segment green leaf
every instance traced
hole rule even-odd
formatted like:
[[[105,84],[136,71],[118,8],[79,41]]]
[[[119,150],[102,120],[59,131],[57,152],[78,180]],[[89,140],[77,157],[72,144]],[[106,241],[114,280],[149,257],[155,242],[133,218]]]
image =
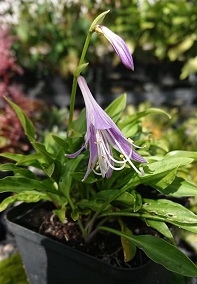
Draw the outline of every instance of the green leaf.
[[[160,161],[155,162],[148,164],[147,165],[143,167],[145,174],[146,175],[142,176],[142,179],[146,179],[150,176],[156,175],[162,173],[169,172],[167,171],[173,170],[182,166],[184,166],[188,165],[193,162],[193,159],[189,158],[175,157],[168,157],[166,158],[165,158]]]
[[[42,158],[42,154],[38,153],[34,153],[32,154],[24,155],[20,158],[17,159],[17,164],[20,165],[24,165],[29,166],[38,162],[39,159],[42,162],[44,162],[44,159]]]
[[[55,164],[53,163],[47,167],[44,167],[43,169],[46,174],[48,177],[52,177],[53,174],[55,169]]]
[[[163,199],[156,200],[148,199],[144,199],[144,203],[145,202],[142,206],[141,211],[143,212],[147,212],[154,215],[163,217],[164,218],[169,221],[177,222],[181,224],[187,224],[191,225],[192,224],[196,224],[197,226],[197,215],[196,215],[192,212],[183,206],[175,202],[169,200]]]
[[[47,151],[45,145],[41,143],[37,142],[32,143],[32,144],[37,152],[42,155],[42,159],[44,160],[44,163],[40,163],[41,166],[44,173],[49,177],[54,178],[52,179],[58,183],[61,172],[60,163],[57,158],[55,159],[52,157],[53,155]]]
[[[61,194],[62,193],[57,190],[55,191],[49,190],[51,191],[47,190],[47,196],[50,198],[48,199],[52,201],[51,202],[55,204],[57,208],[60,208],[68,203],[67,198]],[[46,184],[46,188],[50,188],[51,187],[47,187],[47,182]]]
[[[119,127],[123,130],[125,126],[131,124],[131,123],[135,124],[142,118],[147,116],[148,115],[153,115],[157,114],[166,115],[170,120],[171,116],[168,113],[161,109],[155,108],[150,108],[146,110],[141,112],[138,112],[134,114],[125,116],[119,123]]]
[[[76,119],[73,123],[73,129],[76,133],[80,133],[81,135],[81,136],[86,133],[86,113],[84,108],[80,113],[78,119]]]
[[[147,219],[145,219],[145,223],[146,221],[147,226],[151,227],[155,229],[160,233],[167,238],[173,243],[174,243],[174,239],[172,234],[170,230],[166,224],[165,222],[153,220]]]
[[[189,151],[175,150],[177,151],[172,151],[166,154],[165,157],[173,157],[186,158],[190,158],[196,160],[197,160],[197,152],[195,151]]]
[[[36,190],[41,192],[45,192],[50,189],[53,190],[53,186],[52,188],[47,188],[44,183],[44,181],[37,180],[25,177],[17,176],[9,176],[2,179],[0,179],[0,192],[9,192],[20,193],[24,191],[29,191]],[[55,187],[54,190],[55,192]]]
[[[127,206],[125,207],[130,207],[134,206],[134,205],[136,201],[136,194],[134,193],[125,192],[121,194],[116,198],[114,200],[114,198],[120,191],[121,190],[111,189],[112,190],[108,189],[110,190],[105,190],[101,191],[94,195],[94,197],[93,197],[95,201],[104,202],[108,201],[109,200],[113,199],[112,203],[116,205]]]
[[[84,155],[80,154],[82,155],[78,155],[75,159],[68,159],[67,161],[61,177],[60,180],[59,185],[62,193],[68,198],[69,198],[69,194],[72,182],[73,177],[72,176],[81,160],[84,158]]]
[[[197,224],[192,224],[194,225],[188,224],[181,224],[177,222],[171,222],[172,224],[184,230],[195,233],[197,234]]]
[[[78,206],[82,209],[90,209],[96,212],[98,212],[102,211],[103,213],[108,211],[112,209],[112,206],[110,204],[106,205],[104,209],[103,210],[103,205],[105,203],[101,200],[91,200],[83,199],[78,202],[77,203]]]
[[[122,189],[126,190],[141,184],[148,185],[154,185],[154,181],[156,182],[163,177],[165,177],[166,173],[168,173],[173,170],[182,166],[188,165],[193,162],[193,159],[188,158],[168,157],[161,160],[147,164],[143,165],[144,175],[140,176],[136,173],[134,172],[132,176],[129,174],[122,177],[121,182],[124,186]]]
[[[176,176],[177,170],[177,168],[174,169],[167,172],[166,173],[164,176],[160,177],[157,178],[159,179],[154,179],[149,181],[149,185],[153,187],[158,190],[162,190],[169,186],[174,180]]]
[[[173,245],[167,242],[160,238],[147,235],[137,236],[133,236],[126,234],[114,229],[102,226],[98,228],[124,237],[134,242],[135,245],[144,251],[149,258],[158,263],[162,265],[168,269],[174,272],[185,276],[192,277],[197,277],[197,266],[180,250]]]
[[[44,161],[41,154],[35,154],[24,155],[20,154],[4,153],[5,154],[0,154],[0,156],[1,156],[14,161],[18,163],[16,164],[19,166],[31,166],[35,168],[42,169],[40,162],[44,162]]]
[[[79,207],[83,209],[86,208],[90,208],[90,209],[95,211],[96,212],[103,212],[101,213],[108,211],[112,209],[112,205],[118,207],[126,207],[133,210],[139,210],[140,205],[141,206],[138,195],[133,192],[132,193],[126,192],[120,193],[120,190],[112,189],[114,190],[104,190],[99,192],[93,196],[91,200],[87,200],[85,199],[81,200],[77,203]]]
[[[174,181],[168,186],[167,187],[163,189],[160,186],[159,189],[156,185],[156,189],[158,189],[163,194],[175,197],[187,197],[192,196],[197,197],[197,186],[181,178],[177,177],[175,177]],[[155,187],[153,184],[151,185],[154,187]]]
[[[80,215],[77,209],[76,209],[71,212],[71,216],[74,221],[77,221],[79,219]]]
[[[140,125],[139,124],[140,120],[144,118],[148,115],[154,115],[158,114],[165,115],[170,119],[171,117],[168,113],[163,110],[155,108],[150,108],[144,111],[136,113],[131,115],[127,115],[118,122],[118,126],[127,138],[128,137],[133,137],[139,130]]]
[[[77,180],[78,181],[82,181],[82,180],[84,177],[85,173],[83,172],[79,172],[75,171],[72,175],[73,179]],[[91,184],[97,181],[97,177],[94,175],[92,175],[90,174],[85,181],[82,182],[86,184]]]
[[[105,110],[108,115],[112,118],[114,122],[117,122],[120,117],[126,106],[127,95],[125,94],[124,94],[120,96],[111,103]]]
[[[16,173],[26,177],[32,178],[36,178],[35,174],[29,170],[25,168],[17,166],[18,165],[11,164],[7,163],[9,164],[1,164],[0,167],[0,171],[11,171],[15,173],[16,175]]]
[[[53,163],[54,162],[53,158],[52,158],[50,153],[47,151],[44,144],[37,142],[32,143],[33,146],[38,153],[39,154],[41,154],[44,161],[49,165]]]
[[[72,130],[69,130],[69,137],[72,138],[77,138],[82,137],[82,134],[81,133],[74,130],[74,129],[70,129]]]
[[[137,117],[141,117],[147,115],[161,114],[166,115],[170,120],[171,118],[171,117],[169,113],[162,109],[156,108],[148,108],[147,110],[140,113],[137,113]]]
[[[108,10],[102,13],[98,16],[95,18],[95,19],[92,23],[89,30],[91,32],[95,31],[94,30],[95,26],[101,24],[107,14],[107,12],[108,14],[110,10]]]
[[[14,110],[16,113],[21,123],[25,133],[29,140],[31,142],[35,141],[35,131],[34,127],[32,123],[20,107],[11,101],[7,98],[5,98],[6,100]]]
[[[32,202],[37,202],[41,200],[50,200],[48,196],[46,194],[34,191],[24,191],[24,192],[16,194],[12,196],[10,196],[3,200],[0,204],[0,212],[4,211],[9,205],[17,201],[22,201],[27,203]]]
[[[138,123],[134,122],[131,122],[131,123],[125,126],[121,129],[121,125],[120,127],[118,122],[118,127],[120,128],[122,132],[125,136],[126,137],[134,137],[134,134],[135,136],[138,132],[139,134],[139,127]]]
[[[65,216],[66,212],[66,207],[67,203],[63,205],[62,205],[60,209],[57,209],[53,210],[53,213],[59,218],[62,223],[66,222],[65,221],[66,215]]]
[[[74,72],[73,73],[75,77],[78,77],[83,70],[87,67],[89,63],[85,63],[80,65],[74,70]]]
[[[130,175],[126,176],[125,176],[124,180],[125,186],[124,185],[125,190],[137,185],[141,184],[148,185],[154,185],[154,181],[156,184],[160,178],[161,179],[164,177],[171,171],[182,166],[188,165],[189,164],[193,162],[193,159],[188,158],[168,157],[158,161],[147,164],[143,166],[144,174],[143,176],[140,176],[135,173],[133,175],[131,179]],[[164,178],[165,183],[167,182]]]
[[[133,211],[135,212],[139,211],[142,206],[142,198],[141,194],[140,194],[137,192],[135,192],[136,199],[134,204]]]
[[[66,140],[59,137],[60,136],[52,135],[52,137],[57,144],[58,142],[59,146],[61,146],[64,150],[65,148],[65,152],[68,147],[68,143],[65,141]]]
[[[6,153],[0,153],[0,156],[6,158],[17,162],[21,160],[24,156],[25,155],[20,154]]]

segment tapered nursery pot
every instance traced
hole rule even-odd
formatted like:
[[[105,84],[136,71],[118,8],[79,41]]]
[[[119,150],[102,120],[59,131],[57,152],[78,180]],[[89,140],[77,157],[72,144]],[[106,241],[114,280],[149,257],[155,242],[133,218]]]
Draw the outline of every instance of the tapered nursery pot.
[[[63,284],[67,283],[78,284],[84,283],[89,284],[118,284],[122,283],[143,284],[161,284],[172,283],[172,273],[167,270],[162,266],[151,261],[147,261],[147,263],[137,268],[130,269],[116,268],[94,257],[70,247],[51,238],[40,234],[20,225],[20,221],[24,216],[26,214],[33,211],[35,207],[43,206],[39,204],[27,204],[23,203],[9,210],[6,216],[7,224],[9,229],[15,236],[18,248],[30,283],[33,284]]]

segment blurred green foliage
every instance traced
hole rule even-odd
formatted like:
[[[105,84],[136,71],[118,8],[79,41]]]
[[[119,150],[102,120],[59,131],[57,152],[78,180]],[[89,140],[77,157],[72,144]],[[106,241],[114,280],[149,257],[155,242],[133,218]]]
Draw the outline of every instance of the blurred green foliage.
[[[15,26],[13,26],[13,31],[19,38],[19,40],[15,47],[18,59],[22,64],[25,67],[39,71],[47,75],[55,71],[65,74],[72,72],[76,68],[78,57],[78,50],[82,47],[85,34],[91,22],[87,19],[85,21],[80,17],[81,11],[80,13],[81,7],[77,4],[72,4],[67,6],[66,1],[60,0],[58,6],[54,5],[53,2],[45,1],[40,4],[36,1],[21,1],[19,19],[19,23]]]
[[[95,16],[104,11],[110,9],[110,13],[103,23],[111,28],[125,39],[137,58],[142,58],[147,61],[156,57],[159,60],[168,59],[172,61],[177,60],[183,62],[183,67],[179,78],[184,79],[191,73],[197,72],[196,56],[197,44],[197,9],[196,0],[157,0],[153,1],[147,0],[125,0],[119,1],[111,0],[97,1],[99,0],[70,1],[58,0],[55,5],[52,1],[45,0],[41,1],[31,1],[18,0],[20,9],[19,12],[19,22],[13,26],[13,32],[19,37],[19,41],[15,46],[17,56],[23,67],[31,68],[45,74],[55,71],[65,76],[72,72],[75,68],[78,60],[79,54],[83,45],[83,40],[88,27]],[[103,44],[94,37],[95,45],[90,49],[88,61],[94,60],[98,60],[98,54],[101,61],[105,59],[105,53],[106,43]]]
[[[28,284],[27,278],[25,273],[20,255],[17,253],[15,253],[8,258],[0,262],[0,272],[1,270],[0,277],[0,283],[5,284],[11,284],[15,283],[20,284]]]
[[[186,112],[181,110],[177,108],[172,108],[164,107],[161,109],[171,116],[171,120],[167,116],[163,116],[159,114],[155,114],[150,116],[143,120],[142,125],[143,132],[147,134],[146,141],[147,139],[147,148],[149,142],[156,147],[151,146],[148,151],[155,155],[163,155],[169,152],[178,150],[195,152],[197,148],[197,111],[194,109]],[[181,173],[181,177],[183,177],[193,183],[197,185],[197,177],[196,173],[197,169],[197,163],[195,162]],[[130,104],[127,108],[128,113],[131,114],[150,109],[151,105],[149,102],[145,102],[136,107]]]

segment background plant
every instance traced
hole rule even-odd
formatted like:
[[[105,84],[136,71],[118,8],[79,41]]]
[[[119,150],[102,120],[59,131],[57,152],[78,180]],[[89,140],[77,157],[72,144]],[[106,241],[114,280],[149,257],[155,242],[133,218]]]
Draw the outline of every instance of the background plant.
[[[12,48],[15,40],[16,42],[16,38],[10,35],[10,30],[2,26],[0,28],[0,55],[1,59],[0,68],[0,152],[5,152],[26,151],[29,149],[29,145],[25,139],[24,133],[20,122],[12,108],[10,106],[4,99],[4,97],[10,98],[14,102],[18,104],[21,108],[25,110],[26,114],[32,118],[37,116],[35,110],[37,110],[37,114],[41,108],[41,103],[28,99],[18,84],[14,82],[14,77],[17,73],[21,75],[23,71],[21,67],[17,63],[16,58]]]
[[[197,36],[196,32],[197,28],[195,0],[185,1],[186,0],[173,1],[169,0],[151,1],[146,0],[142,1],[135,0],[131,1],[127,0],[123,1],[106,1],[98,2],[97,0],[91,1],[65,1],[59,0],[57,5],[50,1],[23,1],[20,0],[16,1],[20,7],[18,19],[18,23],[12,26],[13,33],[19,37],[20,41],[14,46],[21,65],[30,69],[39,71],[43,74],[48,74],[51,72],[60,72],[64,77],[74,70],[77,64],[86,29],[95,16],[104,10],[110,9],[112,12],[110,17],[106,21],[107,25],[120,35],[127,39],[128,43],[135,53],[135,58],[143,63],[156,62],[161,62],[165,60],[175,61],[179,61],[183,67],[180,75],[182,80],[196,72],[196,60]],[[97,45],[90,50],[88,56],[88,61],[99,61],[95,56],[95,49],[100,59],[105,60],[106,51],[100,41],[97,41]],[[12,3],[8,8],[8,13],[12,13]],[[77,36],[72,37],[73,33]]]

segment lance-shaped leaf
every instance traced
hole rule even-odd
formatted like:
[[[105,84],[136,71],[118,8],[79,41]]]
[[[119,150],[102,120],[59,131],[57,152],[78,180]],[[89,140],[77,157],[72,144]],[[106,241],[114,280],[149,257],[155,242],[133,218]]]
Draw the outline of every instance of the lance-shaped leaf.
[[[174,239],[172,234],[170,230],[166,224],[165,222],[152,220],[150,219],[145,219],[146,224],[150,227],[154,228],[155,229],[160,233],[167,238],[173,243],[174,243]]]
[[[36,190],[40,192],[45,192],[49,191],[56,192],[56,190],[52,182],[48,179],[47,178],[48,183],[46,185],[46,180],[38,180],[25,177],[21,176],[8,176],[0,180],[0,193],[3,192],[9,192],[20,193],[24,191],[29,191]]]
[[[126,106],[127,95],[125,94],[124,94],[120,96],[116,99],[105,109],[106,113],[110,116],[115,123],[117,122],[120,117]]]
[[[32,178],[36,178],[35,174],[29,170],[23,167],[18,166],[13,164],[9,164],[9,163],[7,164],[1,164],[0,167],[0,171],[10,171],[21,175],[25,177]]]
[[[192,212],[183,206],[175,202],[169,200],[163,199],[156,200],[148,199],[144,199],[144,204],[142,205],[141,212],[147,212],[153,215],[154,216],[159,216],[164,218],[169,221],[179,223],[193,225],[191,224],[196,224],[197,226],[197,215]]]
[[[9,205],[17,201],[22,201],[27,203],[30,202],[37,202],[41,200],[50,200],[50,199],[47,194],[39,192],[33,191],[25,191],[8,197],[1,202],[0,205],[0,212],[5,210]]]
[[[95,28],[95,26],[101,24],[105,17],[110,11],[111,10],[106,10],[108,11],[105,11],[96,17],[94,21],[92,23],[89,30],[91,32],[93,32]]]
[[[197,277],[197,267],[183,252],[173,245],[167,242],[160,238],[148,235],[135,236],[126,234],[114,229],[102,226],[98,228],[124,237],[134,242],[135,245],[144,251],[147,256],[154,261],[164,266],[168,269],[174,272],[185,276],[192,277]]]
[[[175,178],[171,184],[164,188],[159,187],[153,183],[151,185],[163,194],[175,197],[188,197],[192,196],[197,197],[197,186],[194,184],[179,177],[175,177]]]
[[[34,127],[32,123],[21,108],[17,105],[11,101],[7,98],[5,98],[6,100],[14,110],[16,113],[21,123],[25,133],[29,140],[31,142],[35,141],[35,131]]]

